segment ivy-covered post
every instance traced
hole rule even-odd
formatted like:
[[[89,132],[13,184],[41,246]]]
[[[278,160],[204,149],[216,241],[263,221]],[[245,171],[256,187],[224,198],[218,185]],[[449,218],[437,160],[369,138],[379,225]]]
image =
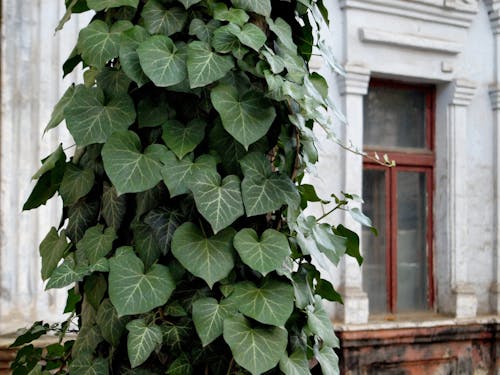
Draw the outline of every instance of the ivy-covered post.
[[[66,0],[67,12],[58,28],[74,13],[93,11],[94,17],[80,32],[77,45],[63,68],[65,75],[82,65],[84,84],[71,86],[57,104],[46,132],[64,121],[76,144],[71,157],[60,147],[42,161],[35,187],[23,209],[36,209],[58,192],[64,206],[59,226],[51,228],[40,246],[43,279],[47,288],[68,288],[67,321],[53,326],[38,321],[12,345],[21,349],[12,367],[17,374],[259,374],[263,373],[310,374],[310,366],[319,365],[323,374],[338,374],[338,365],[334,349],[339,344],[321,301],[342,301],[332,285],[322,278],[312,261],[337,264],[345,253],[360,260],[357,235],[341,225],[333,226],[305,213],[309,202],[320,202],[313,186],[301,183],[306,169],[318,161],[313,124],[332,134],[327,81],[320,75],[309,71],[308,63],[315,45],[321,50],[317,32],[329,19],[321,0]],[[58,332],[61,341],[42,350],[26,344],[51,331]],[[335,198],[335,209],[349,210],[350,194]],[[79,331],[76,340],[62,341],[67,331]],[[355,216],[367,222],[359,212]]]

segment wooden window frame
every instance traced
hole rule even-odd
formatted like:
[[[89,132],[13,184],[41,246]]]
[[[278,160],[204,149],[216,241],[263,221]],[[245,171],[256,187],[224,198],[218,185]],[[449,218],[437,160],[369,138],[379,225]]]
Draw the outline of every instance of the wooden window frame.
[[[428,309],[433,310],[435,299],[433,267],[433,206],[434,184],[435,154],[435,87],[431,85],[410,84],[378,79],[372,79],[369,88],[378,87],[385,87],[397,89],[410,89],[422,91],[425,95],[425,106],[426,142],[425,149],[408,149],[368,147],[363,150],[372,156],[376,153],[380,155],[387,154],[390,160],[395,160],[396,166],[390,168],[384,167],[372,160],[365,158],[363,164],[363,170],[371,169],[385,171],[386,201],[386,265],[387,275],[386,282],[387,308],[388,312],[393,314],[397,313],[397,295],[398,291],[397,278],[397,225],[398,221],[397,188],[397,172],[422,172],[426,173],[427,209],[426,222],[427,290],[427,297]]]

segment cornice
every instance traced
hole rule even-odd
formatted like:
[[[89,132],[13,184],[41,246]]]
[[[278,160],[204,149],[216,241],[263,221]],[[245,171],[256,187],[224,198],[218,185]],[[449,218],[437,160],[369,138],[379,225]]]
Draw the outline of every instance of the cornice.
[[[391,32],[369,28],[359,28],[359,34],[360,40],[366,43],[374,43],[420,50],[444,53],[454,55],[458,54],[461,50],[461,44],[449,40],[439,39],[433,37]]]
[[[385,14],[396,15],[403,17],[465,28],[469,27],[475,14],[478,12],[478,0],[415,0],[411,1],[405,0],[341,0],[341,8],[346,9],[358,9]]]
[[[368,87],[370,78],[370,71],[366,68],[364,66],[352,64],[345,64],[345,75],[339,76],[338,80],[339,88],[341,95],[353,94],[358,95],[366,95],[368,91]]]
[[[475,94],[476,90],[476,85],[472,82],[462,79],[458,79],[453,82],[454,87],[452,100],[450,104],[457,106],[469,106]]]

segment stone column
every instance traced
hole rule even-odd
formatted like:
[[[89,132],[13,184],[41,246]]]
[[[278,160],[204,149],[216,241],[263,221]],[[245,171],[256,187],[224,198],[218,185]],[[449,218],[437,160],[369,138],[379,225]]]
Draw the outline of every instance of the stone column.
[[[346,145],[351,144],[361,148],[363,144],[363,96],[367,94],[370,72],[362,66],[346,64],[346,75],[339,80],[339,87],[342,97],[343,111],[347,119],[342,139]],[[344,257],[342,262],[341,275],[342,286],[341,287],[344,303],[340,310],[340,317],[345,324],[359,324],[368,322],[369,311],[367,294],[362,289],[362,271],[356,260],[351,257]],[[362,157],[346,150],[344,154],[343,171],[343,191],[361,195],[362,191]],[[361,225],[352,219],[347,213],[343,218],[344,225],[358,233],[361,239]]]
[[[476,316],[477,300],[474,290],[468,279],[467,254],[470,250],[467,238],[467,190],[465,182],[468,176],[467,167],[467,108],[471,101],[475,91],[475,84],[464,80],[455,80],[449,87],[450,101],[446,111],[446,118],[444,126],[437,125],[437,167],[436,184],[437,188],[436,201],[436,207],[438,214],[436,218],[436,232],[437,250],[435,256],[442,266],[436,269],[446,271],[446,279],[439,284],[444,287],[438,290],[438,298],[443,312],[451,312],[458,318],[467,318]],[[436,275],[437,279],[444,275]],[[444,299],[448,299],[448,303],[444,303]]]
[[[490,89],[490,95],[493,113],[494,127],[495,131],[494,136],[494,146],[495,154],[494,159],[496,164],[495,169],[495,194],[494,205],[495,209],[494,236],[495,240],[493,250],[493,279],[490,291],[490,304],[492,313],[500,314],[500,209],[499,205],[500,195],[500,106],[500,9],[500,1],[497,0],[493,1],[487,1],[492,30],[494,35],[495,57],[494,65],[495,69],[495,82]]]
[[[22,212],[22,206],[34,185],[30,178],[40,165],[40,160],[55,149],[61,140],[69,140],[63,128],[52,130],[42,138],[43,131],[50,117],[53,108],[69,83],[75,79],[76,75],[68,76],[69,82],[62,83],[62,64],[76,43],[79,26],[86,23],[86,18],[73,17],[63,30],[55,35],[54,30],[65,11],[64,2],[59,0],[34,1],[30,0],[2,0],[2,25],[1,88],[0,207],[0,336],[8,334],[39,319],[54,321],[59,320],[66,300],[66,293],[62,291],[46,293],[41,279],[38,245],[52,225],[57,226],[60,219],[60,207],[54,201],[36,211]],[[64,142],[67,147],[74,142]]]

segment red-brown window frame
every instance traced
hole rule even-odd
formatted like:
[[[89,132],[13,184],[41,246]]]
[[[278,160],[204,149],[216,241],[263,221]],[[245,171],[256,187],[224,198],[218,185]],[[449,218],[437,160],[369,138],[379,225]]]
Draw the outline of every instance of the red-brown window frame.
[[[376,79],[371,79],[369,88],[378,87],[384,87],[398,89],[409,89],[421,91],[425,94],[425,103],[426,145],[425,149],[405,149],[381,148],[370,146],[365,147],[364,151],[373,156],[376,152],[379,155],[387,154],[390,160],[396,161],[396,166],[390,168],[382,166],[373,160],[365,158],[363,164],[363,169],[385,170],[385,183],[387,196],[386,203],[386,270],[390,270],[386,279],[387,305],[389,313],[397,313],[397,225],[398,221],[397,190],[397,173],[406,171],[421,172],[426,173],[427,209],[426,251],[427,259],[427,299],[429,311],[433,309],[435,298],[433,268],[433,205],[434,185],[435,151],[434,139],[435,135],[435,87],[431,85],[411,84],[388,80]]]

